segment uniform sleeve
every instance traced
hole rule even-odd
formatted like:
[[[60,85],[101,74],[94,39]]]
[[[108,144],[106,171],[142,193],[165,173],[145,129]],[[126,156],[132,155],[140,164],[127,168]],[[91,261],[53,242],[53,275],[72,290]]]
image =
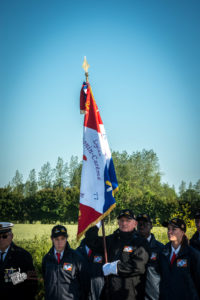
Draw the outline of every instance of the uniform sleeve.
[[[98,236],[98,232],[99,228],[97,226],[93,226],[86,232],[85,239],[86,244],[92,251],[97,252],[100,254],[102,254],[104,253],[103,242],[103,238]]]
[[[82,257],[80,254],[76,253],[76,259],[78,262],[78,275],[80,283],[81,289],[81,300],[85,300],[89,298],[88,297],[90,286],[90,277],[88,268],[88,264],[86,262]]]
[[[191,249],[194,251],[191,251],[191,275],[192,277],[197,290],[197,291],[200,299],[200,283],[199,285],[200,281],[200,252],[197,252],[199,251],[195,249]]]
[[[33,263],[32,257],[29,252],[25,252],[23,255],[23,268],[25,272],[26,274],[27,272],[27,280],[25,280],[24,285],[24,293],[28,293],[26,294],[29,295],[29,299],[34,299],[37,291],[38,284],[37,280],[37,276]],[[23,272],[23,270],[20,271]]]
[[[142,274],[146,273],[145,272],[145,267],[147,263],[149,258],[149,254],[145,247],[141,246],[140,246],[132,253],[131,253],[129,258],[128,261],[125,262],[119,261],[117,266],[118,268],[118,275],[124,277],[134,276]]]

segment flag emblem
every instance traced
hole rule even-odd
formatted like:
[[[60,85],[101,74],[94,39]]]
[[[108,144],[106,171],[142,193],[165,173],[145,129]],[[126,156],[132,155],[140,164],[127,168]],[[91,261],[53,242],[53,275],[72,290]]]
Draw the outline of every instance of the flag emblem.
[[[133,252],[133,247],[131,246],[125,246],[123,250],[123,252],[129,252],[129,253]]]
[[[157,259],[157,253],[153,252],[152,253],[150,259],[154,261]]]
[[[94,256],[94,258],[93,262],[96,263],[102,263],[103,261],[102,256]]]
[[[187,267],[187,259],[177,259],[177,267]]]
[[[63,266],[63,270],[68,271],[72,271],[72,264],[68,263],[64,263]]]

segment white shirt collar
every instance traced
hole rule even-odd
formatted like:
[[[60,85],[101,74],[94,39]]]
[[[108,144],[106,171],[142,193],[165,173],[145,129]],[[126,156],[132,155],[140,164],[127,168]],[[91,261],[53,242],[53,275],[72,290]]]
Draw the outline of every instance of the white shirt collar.
[[[85,245],[86,253],[88,254],[90,249],[89,249],[87,245]]]
[[[10,244],[7,249],[3,250],[5,251],[0,250],[0,254],[1,253],[3,252],[7,254],[8,251],[10,247]],[[4,255],[5,255],[6,254],[4,254]]]
[[[151,240],[151,233],[147,239],[148,242],[152,241]]]
[[[4,261],[8,251],[10,247],[10,244],[7,249],[3,250],[5,251],[0,250],[0,255],[3,251],[4,253],[2,256],[3,261]]]
[[[54,248],[54,254],[57,260],[57,254],[56,256],[57,251],[55,247]],[[64,249],[63,251],[59,253],[61,254],[60,257],[60,261],[62,258],[64,253]]]
[[[176,254],[176,257],[179,252],[181,247],[181,246],[180,244],[176,250],[171,244],[171,249],[172,249],[170,257],[170,261],[174,253]]]

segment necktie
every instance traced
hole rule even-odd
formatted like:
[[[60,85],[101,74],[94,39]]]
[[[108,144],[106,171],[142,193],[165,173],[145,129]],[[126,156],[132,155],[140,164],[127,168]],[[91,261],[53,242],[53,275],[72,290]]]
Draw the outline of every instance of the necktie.
[[[0,265],[3,265],[3,256],[5,252],[1,252],[0,261]]]
[[[92,250],[90,248],[88,252],[88,257],[90,257],[92,252]]]
[[[176,258],[176,255],[174,251],[172,258],[171,259],[171,266]]]
[[[60,259],[61,253],[56,252],[58,263],[59,264],[60,263]]]

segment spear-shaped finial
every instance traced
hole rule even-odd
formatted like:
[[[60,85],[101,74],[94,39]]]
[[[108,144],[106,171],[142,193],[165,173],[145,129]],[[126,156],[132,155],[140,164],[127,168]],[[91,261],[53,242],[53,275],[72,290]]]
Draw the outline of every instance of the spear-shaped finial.
[[[86,81],[86,82],[90,82],[88,80],[89,74],[88,73],[88,69],[90,66],[87,61],[86,58],[86,56],[84,56],[84,61],[82,66],[85,71]]]

